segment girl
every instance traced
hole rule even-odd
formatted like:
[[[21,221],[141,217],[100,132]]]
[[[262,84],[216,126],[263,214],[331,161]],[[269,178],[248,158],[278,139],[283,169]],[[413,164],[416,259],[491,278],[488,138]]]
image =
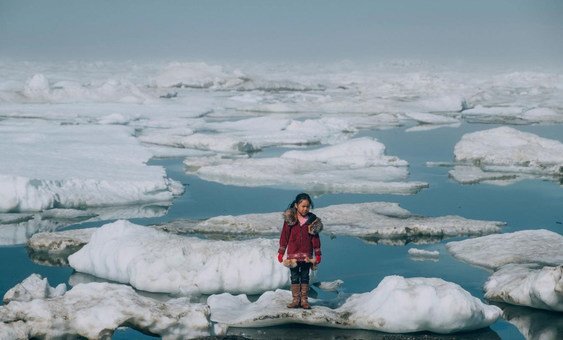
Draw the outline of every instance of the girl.
[[[309,271],[312,265],[317,266],[321,261],[321,247],[319,233],[323,227],[321,220],[309,211],[313,207],[313,203],[309,195],[305,193],[300,193],[296,197],[289,205],[287,209],[283,214],[284,222],[279,242],[280,246],[278,252],[278,261],[283,263],[290,268],[291,280],[292,302],[286,307],[291,308],[296,308],[301,307],[305,309],[311,309],[308,302],[309,280]],[[287,256],[286,260],[282,259],[287,249]],[[311,258],[314,252],[315,258]]]

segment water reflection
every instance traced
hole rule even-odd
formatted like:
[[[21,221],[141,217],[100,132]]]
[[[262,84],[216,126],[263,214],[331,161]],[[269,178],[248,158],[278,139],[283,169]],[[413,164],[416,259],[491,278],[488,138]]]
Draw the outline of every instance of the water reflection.
[[[499,303],[494,303],[503,310],[503,316],[507,321],[516,326],[521,333],[528,339],[555,340],[563,338],[563,313],[554,312],[538,309],[531,308]]]
[[[489,328],[485,328],[477,331],[451,334],[445,335],[424,332],[404,334],[392,334],[373,331],[350,329],[340,329],[316,327],[296,324],[282,326],[262,328],[229,328],[227,335],[240,336],[257,340],[283,339],[287,340],[296,339],[307,339],[311,340],[316,339],[337,339],[341,340],[354,339],[400,340],[454,340],[475,339],[490,340],[502,339],[499,335]]]

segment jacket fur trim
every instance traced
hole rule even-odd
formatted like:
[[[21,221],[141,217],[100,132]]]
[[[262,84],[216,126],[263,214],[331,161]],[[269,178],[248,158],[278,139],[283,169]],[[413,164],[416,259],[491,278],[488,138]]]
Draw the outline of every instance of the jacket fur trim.
[[[320,233],[323,229],[323,225],[321,219],[316,216],[316,215],[312,213],[308,213],[308,219],[306,223],[308,224],[308,232],[312,235],[316,235]],[[298,223],[297,214],[297,210],[294,208],[288,208],[283,214],[284,221],[290,226],[292,226]]]

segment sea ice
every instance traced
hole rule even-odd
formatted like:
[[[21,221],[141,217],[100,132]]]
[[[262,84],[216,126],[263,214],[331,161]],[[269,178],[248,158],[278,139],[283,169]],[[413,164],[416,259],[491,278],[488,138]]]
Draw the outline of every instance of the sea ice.
[[[211,309],[211,320],[235,327],[262,327],[293,323],[298,323],[328,327],[375,330],[392,333],[406,333],[422,331],[429,331],[437,333],[449,333],[472,330],[486,327],[495,322],[501,315],[501,308],[484,304],[478,299],[472,296],[459,285],[436,278],[405,278],[398,276],[389,276],[384,278],[376,288],[370,292],[361,294],[353,294],[337,307],[329,307],[330,303],[311,299],[312,310],[288,309],[285,304],[292,299],[289,291],[281,290],[265,292],[256,302],[250,302],[245,295],[234,296],[227,293],[209,296],[207,302]]]
[[[447,243],[446,248],[455,257],[472,264],[495,270],[506,264],[519,264],[534,263],[549,266],[557,266],[563,263],[563,236],[554,232],[543,229],[537,230],[528,230],[511,233],[491,235]]]
[[[298,187],[304,190],[315,192],[383,193],[406,194],[412,194],[427,186],[425,182],[408,182],[408,163],[395,157],[384,155],[384,146],[375,140],[368,138],[357,138],[339,144],[323,147],[318,149],[298,151],[294,150],[283,153],[280,157],[270,158],[254,158],[222,159],[215,157],[210,158],[188,159],[184,161],[190,171],[204,179],[232,185],[247,186],[283,186]]]
[[[43,278],[37,274],[33,274],[6,292],[3,298],[3,303],[7,304],[13,301],[30,301],[36,299],[52,298],[64,295],[67,290],[66,286],[63,282],[54,288],[49,285],[47,278]]]
[[[274,259],[278,248],[278,240],[258,239],[239,241],[215,241],[174,235],[121,220],[103,226],[97,229],[92,236],[89,243],[68,258],[70,264],[75,270],[118,282],[129,283],[135,288],[151,292],[159,292],[181,294],[210,294],[220,292],[245,293],[254,294],[286,286],[289,281],[289,271]]]
[[[383,202],[370,202],[364,203],[334,205],[314,210],[315,214],[323,220],[324,228],[323,232],[336,235],[354,236],[370,239],[398,239],[407,238],[415,240],[419,238],[439,238],[466,235],[480,235],[499,232],[504,222],[472,220],[457,216],[425,217],[415,215],[395,203]],[[272,213],[218,216],[199,222],[176,221],[162,225],[158,228],[178,233],[215,233],[278,236],[283,222],[280,212]]]
[[[140,295],[129,286],[109,283],[99,283],[79,284],[68,291],[53,295],[45,294],[45,287],[39,276],[32,275],[33,280],[38,280],[42,285],[26,286],[35,291],[27,292],[34,298],[30,300],[27,295],[20,299],[14,298],[0,308],[0,339],[25,339],[38,337],[55,338],[64,338],[77,336],[95,339],[109,337],[119,326],[127,326],[148,333],[158,335],[165,339],[192,338],[212,335],[213,329],[209,316],[209,307],[203,304],[192,303],[186,298],[179,298],[162,301]]]
[[[126,205],[140,203],[169,201],[183,191],[182,185],[167,178],[164,169],[158,166],[147,166],[146,163],[152,156],[133,136],[130,128],[119,126],[65,126],[46,123],[15,122],[3,121],[0,125],[0,156],[3,160],[0,164],[0,212],[38,211],[55,208],[71,208],[80,209],[93,206]]]
[[[509,177],[514,178],[524,175],[551,177],[561,176],[563,167],[563,143],[556,140],[545,139],[531,133],[523,132],[510,127],[500,127],[492,129],[470,133],[463,136],[461,140],[456,144],[454,151],[456,162],[464,167],[450,171],[450,175],[459,182],[466,183],[472,183],[487,180],[505,179]],[[473,171],[469,170],[467,165],[479,168]]]
[[[563,331],[563,319],[560,313],[538,309],[534,310],[529,308],[511,305],[502,305],[503,313],[503,318],[512,324],[514,324],[526,339],[559,340]]]
[[[563,312],[563,265],[553,267],[547,266],[540,268],[536,265],[517,265],[509,264],[502,267],[498,270],[489,278],[484,287],[486,299],[505,302],[512,304]]]
[[[170,202],[162,202],[162,203],[122,206],[94,207],[82,210],[72,209],[51,209],[40,212],[20,213],[0,213],[0,246],[22,244],[26,243],[31,236],[40,232],[52,232],[72,224],[77,224],[89,222],[119,219],[138,218],[148,218],[161,216],[165,214],[169,206]]]
[[[415,260],[438,260],[440,254],[439,251],[432,251],[414,248],[410,248],[407,253]]]

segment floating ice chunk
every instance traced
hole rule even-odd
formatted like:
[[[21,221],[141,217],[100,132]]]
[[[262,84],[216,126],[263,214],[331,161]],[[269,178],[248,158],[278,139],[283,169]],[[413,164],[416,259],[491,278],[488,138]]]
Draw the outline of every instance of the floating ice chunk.
[[[429,331],[439,333],[449,333],[472,330],[486,327],[495,322],[501,315],[501,308],[484,304],[478,299],[472,296],[459,285],[435,278],[405,278],[398,276],[389,276],[384,278],[376,288],[369,293],[353,294],[340,306],[334,309],[323,306],[321,301],[312,300],[313,309],[309,310],[296,309],[287,309],[286,303],[292,299],[288,291],[279,290],[264,293],[256,302],[250,302],[245,295],[234,296],[226,293],[209,297],[207,301],[211,309],[211,320],[235,327],[260,327],[294,323],[340,328],[364,329],[395,333],[406,333],[422,331]]]
[[[29,301],[13,301],[0,307],[0,321],[4,322],[0,330],[0,338],[24,333],[23,339],[38,337],[63,338],[77,336],[93,339],[109,337],[119,326],[128,326],[143,332],[159,335],[164,339],[193,338],[212,335],[212,326],[209,320],[209,308],[203,304],[192,303],[186,298],[171,299],[164,302],[139,295],[129,286],[107,283],[78,284],[63,295],[47,298],[39,298]]]
[[[418,260],[427,260],[425,259],[432,260],[437,260],[439,257],[439,251],[430,251],[421,249],[413,248],[408,249],[408,253],[413,259]]]
[[[441,125],[428,124],[420,125],[405,129],[405,132],[414,132],[429,131],[441,128],[456,128],[460,127],[461,123],[459,121],[458,123],[448,124],[439,124]]]
[[[528,230],[504,234],[491,235],[459,241],[446,243],[446,248],[455,257],[470,263],[494,270],[506,264],[516,264],[535,263],[543,265],[557,266],[563,263],[563,236],[548,230],[541,229],[539,230]]]
[[[470,220],[457,216],[427,217],[417,216],[402,208],[397,203],[379,202],[334,205],[315,209],[315,213],[323,220],[324,228],[323,232],[338,235],[354,236],[372,239],[393,239],[408,238],[413,239],[431,237],[441,238],[464,235],[480,235],[499,232],[504,223],[495,221]],[[283,223],[281,213],[251,214],[235,216],[217,216],[198,223],[188,223],[184,221],[173,222],[159,227],[167,230],[183,233],[195,232],[200,233],[211,233],[273,235],[279,235],[280,229]]]
[[[76,229],[57,232],[45,232],[34,234],[29,240],[27,246],[35,252],[41,252],[48,253],[52,255],[61,254],[69,254],[77,251],[90,241],[92,235],[96,230],[96,228],[88,228],[84,229]]]
[[[124,221],[118,221],[103,226],[94,232],[89,243],[80,250],[69,257],[69,263],[77,271],[124,283],[129,283],[135,288],[147,291],[186,294],[210,294],[220,292],[246,293],[253,294],[285,286],[289,280],[289,271],[275,260],[278,244],[277,240],[256,239],[243,241],[214,241],[173,235]],[[249,276],[249,267],[253,273]]]
[[[273,186],[296,187],[313,192],[385,193],[406,194],[412,194],[427,186],[425,182],[407,182],[408,173],[407,162],[396,157],[383,155],[384,145],[370,138],[358,138],[335,145],[307,151],[289,151],[283,154],[278,158],[252,158],[229,160],[218,160],[217,158],[196,160],[196,169],[193,164],[193,160],[188,159],[184,162],[188,168],[203,179],[227,184],[245,186]]]
[[[337,280],[329,282],[317,282],[313,284],[323,290],[328,291],[338,291],[344,282],[343,280],[337,279]]]
[[[519,131],[509,127],[501,127],[467,134],[456,144],[454,151],[456,161],[464,165],[473,165],[480,168],[483,172],[465,167],[450,172],[453,178],[464,183],[495,179],[502,179],[508,176],[516,177],[522,174],[531,174],[539,176],[560,176],[563,168],[563,144],[559,141],[542,138],[533,134]]]
[[[547,266],[542,268],[532,265],[516,265],[510,264],[502,267],[491,276],[485,284],[484,288],[485,292],[485,298],[496,301],[500,301],[512,304],[557,311],[563,311],[563,265],[552,267]]]
[[[43,278],[37,274],[33,274],[6,292],[3,298],[3,303],[7,304],[13,301],[18,301],[22,302],[29,301],[36,299],[43,299],[61,296],[67,291],[66,285],[63,283],[59,284],[56,288],[50,287],[47,278]]]
[[[440,115],[428,113],[410,112],[412,113],[405,113],[405,116],[418,122],[424,124],[436,124],[440,125],[451,124],[456,124],[461,123],[459,119],[447,116]]]
[[[0,212],[37,211],[58,207],[63,208],[81,208],[92,206],[123,205],[137,203],[169,201],[184,190],[182,185],[167,178],[164,169],[159,166],[147,166],[146,163],[152,155],[132,136],[130,128],[119,126],[64,126],[45,123],[4,123],[0,125],[0,156],[3,160],[0,164]]]

